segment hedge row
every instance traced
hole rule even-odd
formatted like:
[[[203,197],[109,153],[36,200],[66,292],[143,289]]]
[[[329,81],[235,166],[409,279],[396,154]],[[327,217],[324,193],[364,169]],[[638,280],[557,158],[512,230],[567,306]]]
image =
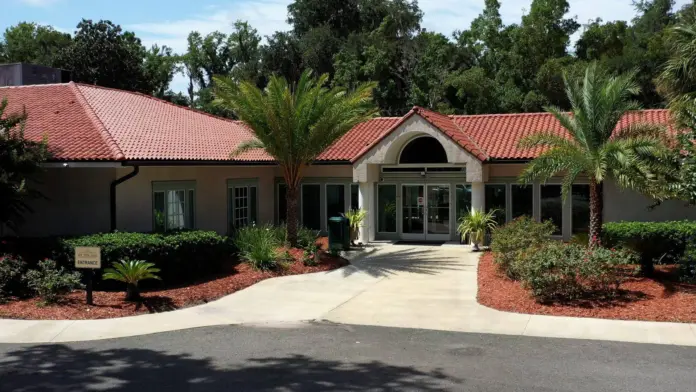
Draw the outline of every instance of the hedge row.
[[[177,280],[195,278],[216,271],[224,262],[229,260],[232,253],[232,249],[229,239],[212,231],[183,231],[163,234],[156,234],[121,232],[99,234],[63,239],[59,239],[57,248],[52,256],[61,263],[74,264],[74,247],[84,246],[101,247],[102,267],[106,267],[119,260],[126,259],[146,260],[155,264],[161,271],[161,276],[165,279],[173,279]]]
[[[679,263],[683,257],[688,243],[696,241],[696,221],[669,221],[665,222],[612,222],[603,224],[602,244],[607,247],[626,247],[639,253],[641,258],[641,264],[650,271],[654,263]]]

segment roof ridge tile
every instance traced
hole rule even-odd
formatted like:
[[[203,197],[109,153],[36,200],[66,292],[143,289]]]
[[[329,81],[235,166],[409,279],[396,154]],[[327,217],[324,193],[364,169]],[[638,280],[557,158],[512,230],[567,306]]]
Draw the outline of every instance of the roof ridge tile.
[[[70,82],[68,84],[75,95],[77,100],[86,112],[88,117],[93,123],[104,141],[113,154],[115,160],[124,160],[125,156],[114,137],[108,130],[96,113],[87,99],[82,93],[76,83]]]

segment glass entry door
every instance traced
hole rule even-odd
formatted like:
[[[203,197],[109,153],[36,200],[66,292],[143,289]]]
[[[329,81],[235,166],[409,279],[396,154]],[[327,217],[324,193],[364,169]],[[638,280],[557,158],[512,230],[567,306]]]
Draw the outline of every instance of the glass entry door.
[[[450,193],[448,185],[402,185],[402,238],[406,240],[449,240],[450,234]]]
[[[402,237],[407,240],[425,240],[425,197],[423,185],[402,185]]]
[[[449,240],[450,236],[450,189],[449,185],[427,185],[427,228],[426,239],[437,240]]]

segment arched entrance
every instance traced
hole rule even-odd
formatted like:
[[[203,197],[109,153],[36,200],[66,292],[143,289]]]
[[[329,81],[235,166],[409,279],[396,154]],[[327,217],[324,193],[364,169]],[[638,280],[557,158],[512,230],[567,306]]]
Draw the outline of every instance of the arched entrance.
[[[429,135],[415,137],[408,141],[401,149],[395,169],[397,174],[395,179],[401,198],[401,207],[397,213],[400,230],[400,238],[408,240],[450,240],[452,232],[450,202],[451,204],[451,186],[450,179],[440,170],[445,170],[449,165],[447,153],[440,141]],[[388,176],[388,167],[383,174]]]
[[[401,164],[443,164],[448,163],[447,153],[438,140],[430,136],[421,136],[423,137],[418,137],[408,142],[401,151],[398,163]]]

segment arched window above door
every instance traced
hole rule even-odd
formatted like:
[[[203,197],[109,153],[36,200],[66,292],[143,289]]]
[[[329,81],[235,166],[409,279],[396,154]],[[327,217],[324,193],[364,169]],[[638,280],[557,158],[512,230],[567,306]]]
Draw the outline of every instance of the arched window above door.
[[[399,164],[427,164],[448,163],[446,151],[438,140],[429,136],[414,138],[402,149],[399,160]]]

